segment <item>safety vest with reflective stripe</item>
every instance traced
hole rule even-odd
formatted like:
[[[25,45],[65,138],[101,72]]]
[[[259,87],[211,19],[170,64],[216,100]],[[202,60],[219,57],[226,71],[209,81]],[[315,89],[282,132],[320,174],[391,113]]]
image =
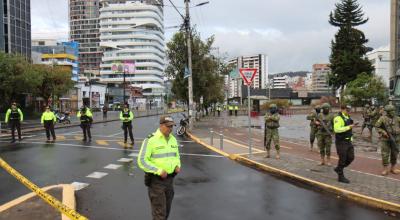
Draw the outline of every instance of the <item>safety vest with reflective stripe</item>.
[[[171,133],[168,139],[163,135],[159,129],[156,132],[144,140],[139,153],[138,160],[138,164],[141,169],[146,172],[155,174],[160,175],[162,170],[165,170],[169,174],[174,173],[176,167],[181,167],[178,144],[176,139]]]

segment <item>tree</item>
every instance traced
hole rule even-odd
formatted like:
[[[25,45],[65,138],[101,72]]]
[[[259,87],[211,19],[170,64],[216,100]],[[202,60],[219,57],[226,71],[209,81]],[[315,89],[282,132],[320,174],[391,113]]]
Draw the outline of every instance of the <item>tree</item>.
[[[335,4],[336,8],[330,15],[329,23],[334,26],[339,28],[338,32],[335,34],[335,38],[331,43],[330,67],[332,71],[331,75],[329,77],[329,83],[335,90],[340,88],[342,98],[344,89],[347,83],[356,79],[359,74],[364,73],[368,75],[372,75],[373,68],[370,62],[365,55],[370,49],[364,45],[368,42],[368,41],[362,31],[355,28],[356,27],[366,23],[369,20],[364,18],[364,14],[361,7],[357,2],[357,0],[341,0],[340,3]]]
[[[40,84],[32,92],[36,95],[43,98],[44,100],[48,101],[51,96],[59,97],[63,95],[70,90],[73,86],[73,82],[71,79],[71,71],[69,68],[62,66],[51,66],[45,65],[37,64],[32,66],[31,74],[36,75],[40,80]]]
[[[223,91],[223,77],[219,72],[221,65],[218,65],[220,61],[211,55],[210,51],[214,42],[214,37],[210,37],[204,41],[202,41],[198,33],[193,30],[192,35],[192,64],[193,92],[194,101],[200,104],[200,98],[203,97],[204,106],[209,106],[210,104],[223,101],[224,96]],[[167,57],[169,64],[166,69],[167,76],[173,79],[172,92],[177,99],[187,102],[188,98],[188,80],[184,78],[185,67],[187,66],[187,51],[185,33],[183,32],[178,32],[172,37],[171,41],[167,43]]]
[[[344,93],[347,100],[349,102],[354,106],[358,106],[359,107],[371,103],[372,100],[376,100],[379,103],[387,103],[387,98],[388,90],[385,85],[381,77],[372,76],[363,72],[362,74],[359,74],[357,78],[348,84],[346,88]]]

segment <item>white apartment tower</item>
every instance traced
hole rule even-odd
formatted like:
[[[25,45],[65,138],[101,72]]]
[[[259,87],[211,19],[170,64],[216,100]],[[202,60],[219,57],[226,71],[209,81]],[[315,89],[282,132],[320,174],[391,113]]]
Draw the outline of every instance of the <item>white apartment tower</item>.
[[[149,0],[145,1],[101,1],[102,7],[100,10],[100,46],[103,52],[102,61],[100,67],[101,82],[107,83],[122,84],[125,72],[126,82],[136,87],[142,87],[144,96],[155,95],[161,95],[164,91],[164,84],[165,46],[163,16],[162,1],[154,1]],[[129,63],[129,69],[115,69],[120,64],[124,65]]]
[[[243,56],[232,59],[227,63],[234,66],[238,69],[241,68],[256,68],[257,72],[252,84],[252,88],[257,89],[265,89],[267,85],[268,81],[268,56],[261,54],[250,56]],[[225,86],[228,91],[228,98],[241,97],[242,92],[241,87],[243,83],[239,74],[237,74],[235,78],[230,76],[226,77],[225,82]]]

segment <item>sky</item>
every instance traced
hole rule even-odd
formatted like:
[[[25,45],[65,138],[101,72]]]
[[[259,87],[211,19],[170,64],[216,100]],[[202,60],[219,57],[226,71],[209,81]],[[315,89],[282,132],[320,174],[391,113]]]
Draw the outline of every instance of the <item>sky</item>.
[[[330,53],[330,43],[337,29],[328,23],[329,13],[334,10],[337,0],[216,0],[209,0],[209,4],[198,7],[194,7],[190,9],[192,25],[196,26],[203,39],[215,35],[215,47],[219,48],[219,54],[227,59],[242,55],[265,54],[269,57],[269,69],[270,73],[305,70],[310,71],[314,63],[328,63]],[[32,20],[32,38],[55,38],[61,40],[68,40],[68,0],[31,0]],[[389,45],[390,36],[390,0],[357,0],[364,10],[365,16],[369,18],[369,22],[359,27],[369,40],[368,46],[374,48],[385,47]],[[165,6],[165,28],[182,24],[182,18],[171,6],[168,0],[164,0]],[[184,0],[172,0],[172,1],[184,15]],[[172,36],[178,29],[165,29],[166,41],[169,41]],[[192,7],[207,0],[191,0]]]

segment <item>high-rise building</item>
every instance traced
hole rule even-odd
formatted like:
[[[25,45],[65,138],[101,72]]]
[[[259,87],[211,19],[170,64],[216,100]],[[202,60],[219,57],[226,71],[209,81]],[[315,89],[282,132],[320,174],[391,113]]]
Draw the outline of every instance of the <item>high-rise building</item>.
[[[268,79],[268,56],[261,54],[250,56],[243,56],[232,59],[227,64],[232,65],[238,69],[241,68],[256,68],[257,72],[253,80],[252,88],[257,89],[264,89],[267,87]],[[239,75],[236,74],[236,77],[231,77],[229,76],[225,78],[225,86],[228,90],[228,98],[241,97],[241,93],[242,93],[241,89],[242,81]]]
[[[3,0],[0,3],[0,50],[4,51],[7,53],[15,53],[20,54],[30,59],[31,55],[31,23],[30,4],[30,0],[15,0],[11,1]]]
[[[329,64],[315,64],[313,65],[312,80],[312,87],[313,91],[318,92],[328,92],[332,91],[331,87],[328,84],[328,75],[330,74],[331,70],[329,66]]]
[[[126,82],[133,86],[142,88],[143,96],[159,96],[164,93],[164,78],[165,52],[164,23],[163,10],[161,6],[162,1],[106,1],[101,1],[102,5],[100,12],[100,46],[103,52],[102,62],[100,66],[101,82],[115,84],[122,84],[125,75]],[[158,3],[157,5],[151,3]]]
[[[377,49],[376,49],[367,53],[366,55],[372,64],[374,68],[374,72],[373,72],[375,76],[381,77],[387,88],[389,86],[390,70],[389,72],[390,66],[390,61],[389,63],[390,57],[389,47],[382,47]]]
[[[69,17],[70,37],[70,41],[74,41],[79,43],[79,55],[80,73],[91,73],[95,75],[99,74],[102,53],[99,46],[100,39],[99,38],[99,11],[100,7],[99,0],[69,0]]]

